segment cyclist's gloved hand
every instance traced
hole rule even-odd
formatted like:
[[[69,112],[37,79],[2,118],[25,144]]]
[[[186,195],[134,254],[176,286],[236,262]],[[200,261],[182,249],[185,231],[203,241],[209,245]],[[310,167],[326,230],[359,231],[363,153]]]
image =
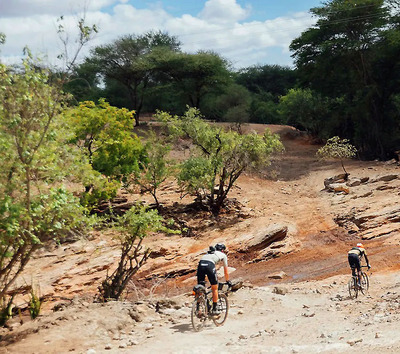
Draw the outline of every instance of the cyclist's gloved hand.
[[[368,265],[368,269],[371,269],[371,265]]]
[[[232,282],[229,280],[226,282],[229,287],[232,287]]]

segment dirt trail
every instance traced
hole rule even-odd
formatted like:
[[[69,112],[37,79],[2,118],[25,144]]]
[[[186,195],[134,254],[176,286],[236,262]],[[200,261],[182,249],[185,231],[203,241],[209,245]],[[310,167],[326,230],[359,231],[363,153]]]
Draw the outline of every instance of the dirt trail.
[[[9,353],[189,353],[335,353],[339,352],[388,353],[400,352],[400,280],[399,253],[400,235],[396,230],[399,220],[396,202],[399,197],[400,179],[359,185],[346,194],[322,192],[324,179],[340,173],[342,167],[336,162],[320,162],[314,156],[318,148],[291,127],[269,126],[272,131],[282,136],[287,151],[274,163],[274,179],[248,174],[240,178],[230,197],[240,202],[242,216],[227,214],[218,219],[198,218],[189,222],[196,232],[192,237],[152,235],[145,241],[159,256],[150,260],[130,285],[127,301],[103,304],[93,303],[93,297],[101,280],[118,259],[118,250],[112,234],[95,232],[90,238],[70,244],[42,249],[29,264],[21,281],[38,283],[46,299],[41,316],[34,321],[29,320],[26,312],[10,321],[8,329],[0,329],[0,352]],[[247,285],[230,296],[231,308],[227,323],[222,327],[209,326],[199,333],[192,332],[190,324],[191,289],[195,282],[195,269],[199,256],[209,245],[222,240],[228,244],[232,279],[242,278]],[[375,237],[365,241],[373,267],[370,295],[355,300],[349,299],[346,286],[349,276],[346,252],[361,238],[363,222],[378,230]],[[246,240],[270,225],[283,225],[289,230],[284,242],[275,249],[282,252],[266,261],[251,262],[256,254],[239,252]],[[348,163],[348,169],[353,177],[367,177],[372,181],[376,176],[399,175],[398,164],[354,161]],[[180,200],[172,184],[161,190],[160,197],[166,205],[191,202],[189,198]],[[358,219],[359,231],[351,232],[334,221],[342,215],[349,215],[349,220]],[[381,217],[373,214],[390,207],[383,224],[393,228],[379,235]],[[262,132],[265,126],[251,125],[246,128]],[[270,274],[285,272],[281,279],[271,279]],[[18,299],[17,304],[23,307],[27,299]],[[285,295],[274,293],[277,286]],[[148,198],[135,194],[131,199]]]
[[[245,287],[229,295],[230,307],[228,319],[224,326],[216,327],[211,322],[200,332],[194,332],[190,324],[190,305],[192,298],[186,294],[171,298],[175,307],[156,310],[144,304],[120,303],[97,304],[77,303],[62,311],[40,319],[36,325],[37,334],[32,334],[16,344],[3,348],[5,353],[147,353],[162,352],[167,354],[180,353],[325,353],[398,353],[400,349],[400,275],[396,273],[371,274],[370,293],[355,300],[349,298],[347,291],[348,276],[336,276],[320,281],[312,281],[281,285],[277,294],[276,286],[254,287]],[[140,322],[135,322],[128,316],[134,306],[142,306],[143,316]]]

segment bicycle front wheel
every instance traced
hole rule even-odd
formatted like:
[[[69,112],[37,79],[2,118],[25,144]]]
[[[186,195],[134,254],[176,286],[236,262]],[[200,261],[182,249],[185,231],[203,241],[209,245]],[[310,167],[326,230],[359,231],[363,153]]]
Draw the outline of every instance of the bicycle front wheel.
[[[368,291],[369,287],[369,280],[367,274],[362,272],[361,275],[361,290],[362,294],[366,295]]]
[[[216,326],[222,326],[225,322],[227,318],[229,309],[229,303],[226,295],[224,294],[219,294],[218,302],[217,307],[220,313],[218,317],[214,318],[213,317],[213,322],[214,322]]]
[[[352,276],[348,283],[348,287],[350,298],[355,299],[353,298],[357,298],[358,294],[358,286],[356,277]]]
[[[207,313],[207,309],[206,300],[204,296],[198,296],[194,301],[192,305],[191,315],[191,319],[192,325],[195,331],[200,331],[203,327],[207,318],[208,314]]]

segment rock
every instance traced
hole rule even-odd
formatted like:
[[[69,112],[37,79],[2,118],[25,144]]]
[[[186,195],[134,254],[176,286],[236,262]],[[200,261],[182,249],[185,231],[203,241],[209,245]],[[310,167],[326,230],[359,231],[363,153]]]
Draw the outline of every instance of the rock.
[[[109,350],[113,349],[112,348],[112,345],[111,344],[107,344],[104,349]]]
[[[274,224],[268,226],[255,234],[239,252],[250,252],[263,250],[269,246],[273,243],[278,241],[282,241],[287,236],[288,228],[286,225],[278,224]]]
[[[358,186],[362,184],[360,183],[362,183],[360,179],[352,179],[346,183],[347,186],[352,187]]]
[[[388,182],[398,178],[398,175],[396,174],[391,174],[393,175],[389,175],[379,176],[375,178],[370,181],[371,183],[375,183],[381,181]]]
[[[230,290],[232,291],[236,291],[240,289],[240,288],[244,286],[244,283],[242,278],[239,278],[231,280],[232,284],[232,286]]]
[[[344,183],[347,181],[348,175],[344,174],[340,174],[326,179],[324,181],[325,189],[329,189],[330,185],[336,183]]]
[[[172,299],[161,299],[159,300],[158,300],[155,306],[156,310],[156,312],[158,312],[162,309],[180,309],[182,306],[177,303],[178,302]]]
[[[333,183],[335,184],[330,184],[328,188],[329,190],[329,191],[337,193],[342,192],[346,194],[349,194],[349,188],[346,184],[342,183]]]
[[[272,274],[267,276],[269,277],[267,278],[276,279],[282,279],[288,275],[285,272],[281,271],[281,272]]]
[[[136,310],[134,309],[130,309],[128,313],[131,318],[136,322],[142,322],[144,317],[145,317],[144,315],[140,313]]]
[[[347,343],[351,346],[353,346],[358,343],[362,342],[364,340],[361,338],[353,341],[347,341]]]
[[[272,292],[276,294],[283,295],[287,294],[288,293],[288,289],[283,287],[277,286],[275,286]]]

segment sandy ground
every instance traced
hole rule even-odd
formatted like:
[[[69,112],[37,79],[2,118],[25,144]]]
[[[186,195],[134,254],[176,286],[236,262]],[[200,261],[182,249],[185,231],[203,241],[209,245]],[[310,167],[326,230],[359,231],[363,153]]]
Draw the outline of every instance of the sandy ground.
[[[352,188],[349,194],[336,194],[323,191],[323,180],[341,172],[340,164],[334,161],[322,162],[314,158],[318,147],[291,128],[270,125],[271,130],[281,135],[287,151],[273,165],[273,172],[243,175],[230,196],[241,203],[241,217],[232,217],[233,213],[214,219],[208,216],[187,221],[194,231],[192,237],[151,235],[145,243],[161,255],[150,260],[129,286],[129,293],[123,301],[103,304],[92,302],[98,286],[108,270],[112,270],[118,258],[118,249],[112,234],[96,232],[86,239],[70,244],[42,249],[29,264],[20,284],[38,284],[45,301],[41,315],[32,322],[25,311],[10,321],[8,328],[0,329],[0,353],[156,353],[314,353],[318,352],[335,353],[350,352],[377,353],[400,353],[400,310],[399,235],[396,216],[383,226],[392,228],[381,235],[365,241],[372,266],[370,293],[355,300],[348,297],[347,284],[350,275],[347,260],[347,250],[360,240],[364,231],[351,232],[336,222],[338,215],[360,215],[368,221],[372,214],[390,208],[396,211],[400,185],[400,179],[366,184]],[[199,333],[194,332],[190,323],[191,289],[195,282],[195,268],[199,257],[209,245],[222,240],[228,245],[232,279],[242,279],[246,286],[229,295],[231,307],[226,325],[217,328],[211,323]],[[238,252],[246,240],[264,228],[275,224],[287,226],[289,231],[279,255],[275,258],[255,263],[250,262],[255,255]],[[371,181],[378,176],[399,175],[399,166],[394,163],[351,161],[346,165],[352,177],[368,177]],[[171,183],[161,191],[160,198],[166,206],[175,202],[190,203],[189,199],[180,199]],[[17,299],[17,307],[26,308],[26,297]],[[283,279],[271,279],[269,275],[284,271]],[[247,129],[261,131],[264,126],[250,125]],[[134,199],[151,198],[135,195],[128,197]],[[284,295],[276,294],[275,286],[283,291]]]

